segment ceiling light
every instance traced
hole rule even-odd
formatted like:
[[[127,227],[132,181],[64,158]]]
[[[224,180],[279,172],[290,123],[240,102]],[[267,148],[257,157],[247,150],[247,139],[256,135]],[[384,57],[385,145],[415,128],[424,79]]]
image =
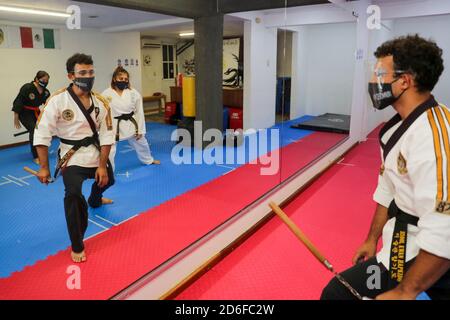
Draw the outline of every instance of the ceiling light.
[[[0,6],[0,11],[4,11],[16,13],[23,13],[27,14],[44,15],[49,16],[62,17],[66,18],[71,17],[71,14],[59,12],[41,10],[33,9],[20,8],[16,7]]]
[[[183,37],[194,36],[195,33],[193,32],[187,32],[185,33],[180,33],[179,36]]]

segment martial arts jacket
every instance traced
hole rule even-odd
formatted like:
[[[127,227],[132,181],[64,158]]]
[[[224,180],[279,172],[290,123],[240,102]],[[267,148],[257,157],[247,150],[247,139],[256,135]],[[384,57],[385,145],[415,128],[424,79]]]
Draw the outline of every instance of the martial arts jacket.
[[[399,209],[418,219],[417,226],[408,224],[407,231],[406,262],[416,257],[420,249],[446,259],[450,259],[450,147],[449,143],[450,123],[450,112],[448,108],[438,104],[432,97],[415,111],[403,121],[396,114],[397,120],[390,119],[391,125],[397,121],[388,131],[382,132],[380,137],[382,160],[382,165],[379,176],[378,183],[373,199],[382,206],[389,207],[393,200]],[[384,227],[382,234],[383,246],[376,259],[389,269],[394,229],[397,218],[391,218]],[[399,128],[406,122],[410,124],[406,131]],[[401,138],[389,141],[395,135]],[[385,157],[386,147],[391,150]]]
[[[133,88],[123,90],[121,97],[113,88],[108,88],[101,94],[106,98],[110,105],[113,118],[113,130],[116,135],[117,131],[117,128],[119,121],[117,117],[133,113],[132,117],[133,117],[137,125],[137,130],[134,123],[131,121],[121,120],[119,126],[119,140],[125,140],[133,137],[136,133],[145,135],[146,131],[145,122],[145,118],[143,108],[143,100],[138,91]]]
[[[85,116],[66,89],[62,89],[50,97],[41,114],[36,125],[34,139],[34,145],[41,145],[50,146],[53,135],[60,138],[71,140],[81,140],[87,137],[93,136],[93,132]],[[90,114],[91,118],[93,119],[97,129],[100,145],[111,145],[115,143],[112,128],[112,123],[110,111],[107,101],[100,95],[96,93],[91,94],[93,108]],[[66,166],[98,167],[99,163],[99,150],[93,145],[79,148],[69,160]],[[65,144],[60,141],[59,150],[59,156],[62,157],[72,148],[72,145]]]

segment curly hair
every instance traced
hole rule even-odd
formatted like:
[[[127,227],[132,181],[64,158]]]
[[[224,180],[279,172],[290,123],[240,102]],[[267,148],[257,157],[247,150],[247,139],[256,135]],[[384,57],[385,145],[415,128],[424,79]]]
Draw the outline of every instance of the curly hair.
[[[392,55],[394,63],[394,69],[411,73],[414,77],[417,89],[420,92],[432,91],[444,69],[442,55],[442,51],[433,40],[427,40],[416,34],[414,35],[402,36],[386,42],[376,49],[374,54],[376,58],[381,58]]]
[[[93,65],[93,63],[92,56],[80,53],[76,53],[67,60],[66,65],[66,69],[68,73],[74,72],[75,65],[78,64]]]

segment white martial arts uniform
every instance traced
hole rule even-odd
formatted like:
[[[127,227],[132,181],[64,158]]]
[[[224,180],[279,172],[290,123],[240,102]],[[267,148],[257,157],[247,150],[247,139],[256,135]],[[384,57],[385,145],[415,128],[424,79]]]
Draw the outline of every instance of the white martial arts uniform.
[[[146,131],[145,122],[145,118],[143,108],[143,100],[138,91],[132,88],[123,90],[122,95],[119,95],[113,88],[107,88],[102,94],[108,101],[110,105],[113,117],[113,132],[116,133],[119,120],[114,118],[120,115],[134,113],[133,117],[136,121],[138,128],[137,133],[143,136],[138,140],[135,139],[136,129],[132,122],[124,120],[120,121],[119,130],[119,141],[127,140],[131,147],[135,150],[140,161],[145,164],[151,164],[155,161],[152,156],[149,144],[145,136]],[[113,168],[115,167],[114,160],[116,152],[116,145],[111,147],[110,158]]]
[[[433,100],[434,107],[421,114],[404,133],[387,156],[380,171],[378,185],[373,197],[376,202],[388,208],[393,199],[397,205],[402,211],[419,218],[418,226],[408,225],[406,252],[406,262],[416,257],[420,249],[446,259],[450,259],[450,148],[449,144],[450,122],[450,112],[446,107],[435,104]],[[396,218],[392,218],[385,225],[382,234],[383,246],[376,259],[389,270],[391,245]],[[401,124],[402,124],[403,120],[386,132],[382,138],[384,145]]]
[[[60,138],[71,140],[79,140],[94,135],[86,118],[66,89],[62,89],[50,97],[39,118],[35,130],[34,141],[34,145],[41,145],[50,146],[53,135]],[[101,96],[93,93],[92,97],[94,109],[90,115],[96,124],[99,136],[100,145],[114,145],[114,133],[112,129],[111,116],[107,103]],[[69,160],[66,166],[78,166],[90,168],[98,167],[99,163],[99,152],[93,144],[87,147],[81,147]],[[63,157],[73,146],[61,142],[59,148],[60,156]]]

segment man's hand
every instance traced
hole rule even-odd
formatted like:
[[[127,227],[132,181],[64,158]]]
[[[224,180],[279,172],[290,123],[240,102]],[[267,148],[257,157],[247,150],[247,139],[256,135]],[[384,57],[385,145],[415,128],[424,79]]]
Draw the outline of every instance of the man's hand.
[[[144,136],[141,134],[136,134],[135,136],[136,140],[138,140],[142,138]]]
[[[38,180],[42,183],[48,185],[48,184],[51,179],[50,172],[48,168],[45,168],[41,167],[38,172],[37,175]]]
[[[376,300],[415,300],[417,296],[417,294],[413,293],[408,293],[403,291],[397,287],[397,288],[394,289],[386,292],[376,297]]]
[[[107,171],[106,167],[103,167],[101,166],[97,168],[95,175],[95,179],[99,187],[101,188],[105,187],[108,183],[109,180]]]
[[[20,129],[21,127],[21,126],[18,114],[16,113],[14,113],[14,126],[16,129]]]
[[[357,264],[361,260],[366,260],[376,255],[377,243],[378,242],[370,240],[366,240],[359,248],[356,252],[352,260],[353,264]]]

